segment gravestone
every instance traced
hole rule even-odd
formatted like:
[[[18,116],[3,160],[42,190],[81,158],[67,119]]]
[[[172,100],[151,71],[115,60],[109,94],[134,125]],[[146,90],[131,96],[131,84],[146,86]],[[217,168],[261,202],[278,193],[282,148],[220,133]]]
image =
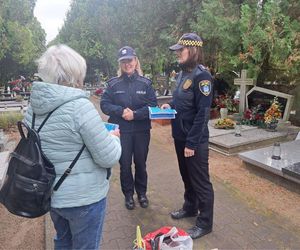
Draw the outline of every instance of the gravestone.
[[[208,124],[209,132],[209,147],[213,150],[228,156],[229,155],[234,155],[238,153],[246,151],[271,145],[272,144],[277,141],[282,142],[293,140],[296,138],[299,128],[294,126],[289,125],[283,126],[275,132],[269,132],[263,129],[252,126],[241,125],[240,129],[241,133],[241,136],[235,136],[235,129],[220,129],[214,128],[214,124],[215,124],[217,120],[210,120]]]
[[[1,101],[0,104],[0,113],[3,112],[11,112],[15,111],[20,112],[22,113],[26,111],[28,107],[28,101],[26,100],[22,100],[24,101],[18,102],[13,100],[11,101]]]
[[[296,162],[298,163],[294,163],[289,166],[282,168],[283,175],[284,174],[290,176],[293,178],[294,178],[300,182],[300,162]]]
[[[273,146],[257,149],[245,152],[239,154],[239,157],[245,162],[258,167],[262,168],[275,174],[298,183],[300,184],[300,153],[299,155],[300,149],[300,140],[296,140],[288,142],[282,143],[280,146],[281,150],[281,160],[276,160],[272,159]]]
[[[273,101],[274,97],[278,97],[278,101],[282,106],[282,120],[284,121],[288,121],[293,102],[293,96],[291,95],[276,91],[263,88],[255,86],[246,94],[246,106],[247,108],[251,108],[260,104],[263,106],[263,109],[267,110],[270,106],[271,101]]]
[[[0,152],[4,151],[4,147],[6,142],[7,142],[7,139],[5,135],[4,134],[3,130],[1,128],[0,131]]]
[[[7,172],[8,165],[8,161],[10,152],[8,151],[3,151],[5,152],[0,152],[0,189],[1,189],[3,182]]]
[[[240,85],[240,89],[239,106],[239,113],[244,113],[245,109],[246,99],[247,87],[250,86],[254,85],[254,80],[250,78],[247,78],[247,70],[242,70],[241,73],[241,78],[235,78],[234,81],[234,85]]]

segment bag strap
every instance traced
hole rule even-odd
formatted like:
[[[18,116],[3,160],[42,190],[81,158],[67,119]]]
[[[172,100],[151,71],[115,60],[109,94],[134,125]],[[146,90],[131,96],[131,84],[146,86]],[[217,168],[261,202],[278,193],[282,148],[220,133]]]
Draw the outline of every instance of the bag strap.
[[[84,144],[75,158],[70,165],[66,170],[62,176],[60,178],[56,184],[53,189],[55,191],[57,191],[60,186],[68,175],[70,174],[72,169],[78,160],[80,156],[85,148],[85,144]]]
[[[48,114],[41,124],[37,131],[38,134],[42,128],[48,119],[49,119],[53,112],[57,110],[61,105],[55,108],[55,109],[48,113]],[[37,114],[33,113],[32,120],[32,129],[34,129],[35,123],[35,119],[36,115]]]
[[[70,165],[66,170],[62,176],[61,177],[56,184],[53,189],[55,191],[57,191],[60,186],[68,175],[70,174],[72,169],[78,160],[86,146],[84,143],[82,147]],[[48,113],[47,117],[44,119],[37,131],[38,134],[46,122],[55,110],[57,110],[59,107],[63,105],[63,104],[59,106],[55,108],[55,109]],[[32,129],[34,129],[35,121],[35,113],[33,113],[32,120]]]

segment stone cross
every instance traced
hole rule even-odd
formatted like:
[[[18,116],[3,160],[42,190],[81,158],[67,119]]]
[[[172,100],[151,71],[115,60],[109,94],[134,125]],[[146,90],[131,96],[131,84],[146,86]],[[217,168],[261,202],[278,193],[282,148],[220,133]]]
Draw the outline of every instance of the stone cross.
[[[246,97],[247,90],[247,86],[254,85],[254,80],[250,78],[246,78],[247,74],[247,70],[244,70],[244,68],[241,72],[241,78],[235,78],[234,81],[234,85],[240,85],[240,89],[239,106],[239,113],[244,113],[245,109]]]

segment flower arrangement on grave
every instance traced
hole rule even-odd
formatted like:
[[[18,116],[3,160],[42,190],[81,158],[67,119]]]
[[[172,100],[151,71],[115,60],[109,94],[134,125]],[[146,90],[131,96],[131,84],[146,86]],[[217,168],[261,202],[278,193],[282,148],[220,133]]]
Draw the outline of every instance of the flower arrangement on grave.
[[[221,95],[217,97],[213,100],[215,106],[219,109],[223,108],[227,108],[229,112],[236,112],[239,104],[239,100],[231,98],[231,96],[227,94],[223,95]]]
[[[8,86],[9,86],[11,91],[18,93],[25,90],[26,91],[30,91],[31,89],[31,84],[32,86],[31,82],[25,81],[27,80],[23,77],[19,78],[21,79],[18,79],[11,81],[8,82]]]
[[[264,123],[264,114],[263,107],[260,105],[259,105],[247,110],[244,113],[242,120],[242,124],[255,126],[259,126],[262,127]]]
[[[214,127],[220,129],[234,129],[235,123],[232,119],[228,118],[224,118],[226,119],[218,119],[215,124]]]
[[[281,106],[279,102],[277,97],[274,97],[274,98],[269,109],[267,109],[264,115],[264,121],[267,127],[271,125],[272,124],[277,124],[279,119],[281,118],[282,114],[281,110]]]

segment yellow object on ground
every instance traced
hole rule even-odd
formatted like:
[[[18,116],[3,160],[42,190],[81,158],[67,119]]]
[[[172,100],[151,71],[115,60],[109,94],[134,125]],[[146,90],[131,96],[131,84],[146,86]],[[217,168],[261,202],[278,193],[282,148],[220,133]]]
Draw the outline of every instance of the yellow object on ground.
[[[136,250],[145,250],[145,244],[142,237],[141,233],[140,226],[137,226],[136,231],[136,239],[133,241],[134,245],[133,249]]]

